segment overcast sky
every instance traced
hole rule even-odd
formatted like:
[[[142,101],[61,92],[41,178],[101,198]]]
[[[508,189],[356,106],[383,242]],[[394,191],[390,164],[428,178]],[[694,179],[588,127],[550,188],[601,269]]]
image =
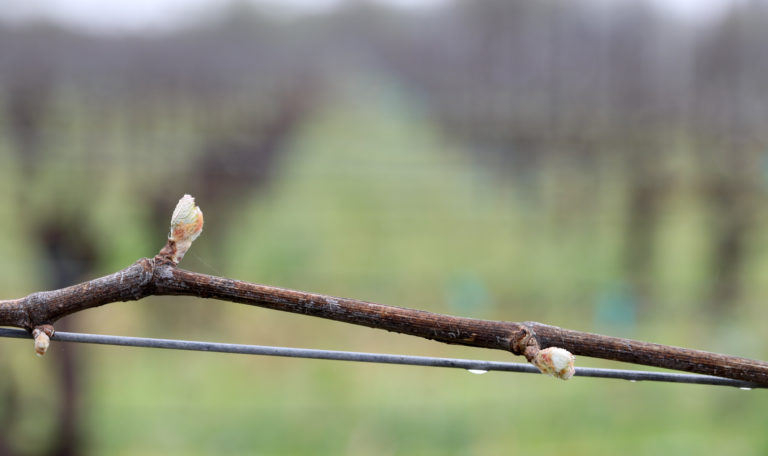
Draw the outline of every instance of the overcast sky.
[[[98,31],[140,30],[150,28],[162,28],[184,19],[200,15],[202,11],[210,10],[218,4],[223,4],[226,0],[2,0],[0,11],[0,19],[7,21],[18,22],[44,18],[45,19]],[[693,19],[707,18],[735,0],[651,0],[662,8],[676,15]],[[327,10],[342,0],[249,0],[277,13]],[[392,4],[403,7],[423,7],[441,3],[446,0],[377,0],[378,2]],[[608,2],[626,0],[602,0]]]

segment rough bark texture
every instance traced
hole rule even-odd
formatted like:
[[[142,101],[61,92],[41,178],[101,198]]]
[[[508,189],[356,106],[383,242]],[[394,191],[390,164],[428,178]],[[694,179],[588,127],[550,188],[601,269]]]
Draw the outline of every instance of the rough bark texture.
[[[458,317],[399,307],[291,290],[200,274],[172,267],[161,268],[154,282],[156,295],[190,295],[241,303],[324,318],[406,334],[448,343],[509,350],[514,336],[522,330],[520,324]]]
[[[110,275],[58,290],[33,293],[24,298],[14,300],[0,301],[0,325],[21,327],[29,330],[45,324],[50,324],[67,315],[83,310],[114,302],[136,300],[149,296],[155,267],[155,260],[143,258],[127,268]]]
[[[421,337],[447,343],[505,350],[531,359],[539,349],[550,347],[564,348],[575,355],[593,357],[719,376],[768,385],[768,362],[569,330],[534,322],[509,322],[482,320],[444,315],[417,310],[279,288],[212,276],[179,269],[163,254],[152,259],[143,258],[127,268],[114,274],[59,290],[34,293],[24,298],[0,302],[0,325],[21,327],[30,330],[45,324],[52,324],[61,317],[82,310],[118,301],[130,301],[153,295],[184,295],[224,300],[324,318]]]
[[[526,322],[525,326],[531,330],[534,339],[544,348],[551,346],[561,347],[577,355],[606,359],[704,374],[752,381],[757,383],[768,384],[768,362],[703,351],[689,349],[571,330],[534,322]]]

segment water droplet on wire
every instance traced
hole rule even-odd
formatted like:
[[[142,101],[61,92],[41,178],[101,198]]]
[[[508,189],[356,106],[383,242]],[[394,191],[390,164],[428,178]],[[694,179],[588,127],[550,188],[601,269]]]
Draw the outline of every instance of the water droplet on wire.
[[[748,391],[753,389],[749,387],[748,387],[741,387],[738,389]]]
[[[488,372],[487,370],[477,369],[468,369],[468,373],[469,372],[473,374],[480,375],[484,374]]]

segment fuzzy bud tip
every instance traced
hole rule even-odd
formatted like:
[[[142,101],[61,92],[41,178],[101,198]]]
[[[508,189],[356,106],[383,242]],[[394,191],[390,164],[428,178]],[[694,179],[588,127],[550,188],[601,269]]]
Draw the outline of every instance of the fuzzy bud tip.
[[[33,334],[34,338],[34,346],[36,355],[40,357],[44,356],[48,349],[50,345],[50,338],[46,332],[40,330],[36,330]]]
[[[542,373],[556,377],[566,381],[573,376],[575,372],[574,362],[575,358],[571,353],[564,349],[556,347],[550,347],[537,352],[532,362]]]
[[[202,231],[203,225],[203,215],[201,210],[195,203],[194,199],[190,194],[185,194],[179,201],[172,215],[169,239],[175,243],[175,251],[172,259],[176,263],[180,262],[186,252],[191,246],[192,242],[199,236]]]

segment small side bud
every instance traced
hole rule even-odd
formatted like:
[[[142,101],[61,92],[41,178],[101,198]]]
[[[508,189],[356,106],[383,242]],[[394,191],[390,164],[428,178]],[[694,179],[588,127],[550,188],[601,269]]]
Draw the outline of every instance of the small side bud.
[[[185,194],[179,201],[172,215],[169,237],[169,241],[172,241],[175,248],[171,258],[177,264],[181,261],[187,251],[191,246],[192,242],[199,236],[202,231],[203,225],[203,215],[201,210],[195,203],[194,199],[190,194]]]
[[[567,380],[573,376],[575,372],[574,362],[575,358],[570,352],[564,349],[556,347],[549,347],[538,351],[531,362],[543,373],[549,375],[559,378],[563,380]]]
[[[50,345],[50,338],[44,332],[40,332],[34,339],[34,344],[36,355],[40,357],[44,356],[48,349]]]
[[[50,338],[53,334],[54,331],[52,325],[44,325],[37,327],[33,330],[32,335],[34,339],[34,346],[36,355],[40,357],[44,356],[48,349],[50,345]]]

